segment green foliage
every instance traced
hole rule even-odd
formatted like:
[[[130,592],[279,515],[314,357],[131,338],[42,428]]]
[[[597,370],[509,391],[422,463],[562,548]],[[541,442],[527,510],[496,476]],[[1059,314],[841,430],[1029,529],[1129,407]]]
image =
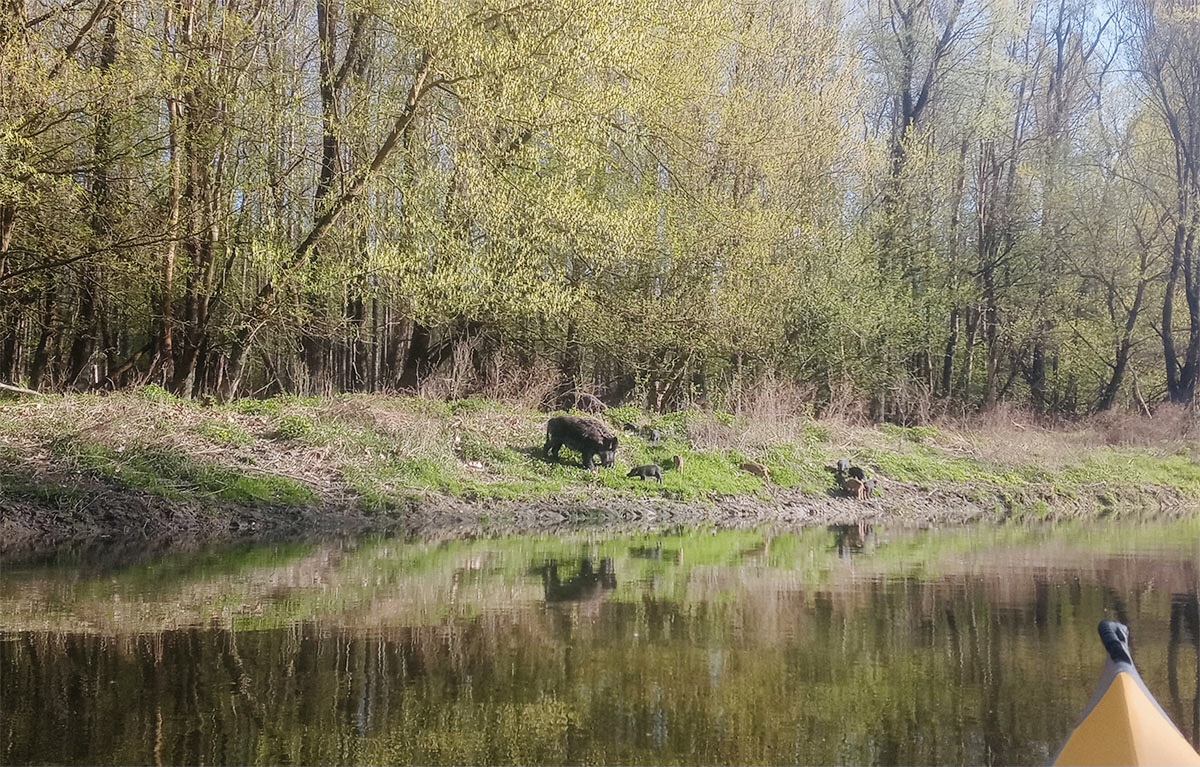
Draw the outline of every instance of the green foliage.
[[[185,402],[182,398],[178,397],[156,384],[149,384],[142,387],[138,390],[138,394],[147,401],[157,404],[181,404]]]
[[[305,414],[293,413],[283,413],[278,416],[276,420],[277,435],[283,439],[302,439],[312,434],[316,428],[316,424],[312,417]]]
[[[805,425],[802,436],[804,443],[809,446],[816,446],[832,442],[832,435],[830,429],[824,426],[814,423]]]
[[[494,400],[490,400],[480,397],[468,397],[463,399],[446,403],[451,414],[456,415],[468,415],[486,411],[496,409],[498,405]]]
[[[245,415],[255,415],[276,416],[282,412],[284,405],[280,399],[253,399],[248,398],[236,400],[227,406],[234,412]]]
[[[254,443],[254,437],[244,427],[237,423],[218,419],[210,419],[202,422],[197,429],[198,433],[218,443],[234,446],[246,446]]]
[[[681,411],[665,413],[659,416],[655,421],[656,426],[667,436],[679,439],[686,439],[689,433],[689,424],[704,416],[697,411],[681,410]]]
[[[4,28],[23,30],[0,50],[6,110],[0,122],[0,197],[7,268],[0,336],[13,341],[11,378],[61,391],[102,356],[135,364],[109,370],[117,387],[167,375],[176,393],[146,385],[141,397],[179,406],[192,391],[238,381],[244,390],[390,387],[417,368],[422,389],[444,388],[451,405],[415,398],[429,415],[476,413],[485,403],[461,396],[562,362],[570,348],[579,380],[622,380],[655,408],[729,407],[765,380],[786,380],[805,392],[802,408],[874,401],[882,415],[906,422],[993,405],[999,395],[1054,412],[1083,413],[1101,402],[1117,350],[1134,350],[1127,367],[1147,392],[1165,389],[1160,333],[1138,314],[1166,301],[1162,277],[1176,251],[1163,232],[1139,238],[1165,216],[1180,182],[1160,148],[1197,132],[1168,129],[1144,98],[1183,99],[1197,78],[1187,24],[1166,18],[1127,30],[1133,40],[1170,49],[1161,90],[1110,78],[1078,57],[1112,42],[1085,4],[1064,10],[1061,41],[1028,33],[1052,10],[1045,2],[946,16],[907,2],[879,5],[877,23],[859,24],[847,8],[690,0],[520,3],[481,12],[477,2],[320,3],[332,18],[370,18],[369,35],[349,20],[324,38],[287,2],[229,6],[203,0],[185,20],[158,0],[133,0],[118,6],[75,4],[29,19],[16,3]],[[1116,120],[1099,120],[1100,99],[1076,99],[1057,120],[1037,120],[1028,82],[1045,82],[1056,42],[1074,58],[1060,62],[1063,93],[1102,92],[1132,106]],[[879,109],[925,81],[937,83],[920,118]],[[269,416],[314,402],[285,399],[234,403],[234,412]],[[1036,357],[1055,361],[1038,385],[1023,382]],[[165,239],[189,244],[189,259],[163,259]],[[402,341],[416,326],[430,332],[428,349]],[[687,418],[662,423],[678,439],[688,435]],[[322,71],[342,71],[334,89],[316,81]],[[982,306],[993,324],[985,335],[973,324]],[[955,40],[956,56],[933,55],[941,40]],[[1134,398],[1126,382],[1113,381],[1117,401]],[[174,346],[145,331],[172,326]],[[609,411],[620,422],[646,416],[632,409]],[[329,213],[328,230],[298,227]],[[921,443],[936,435],[911,431],[896,436]],[[732,415],[714,411],[708,418],[733,427]],[[314,108],[328,119],[306,131]],[[333,150],[363,161],[332,163]],[[162,46],[183,34],[189,45]]]
[[[645,417],[641,409],[633,405],[624,405],[626,406],[609,407],[605,413],[605,417],[616,429],[620,429],[624,424],[629,423],[638,426],[644,422]],[[622,437],[626,436],[623,432]]]

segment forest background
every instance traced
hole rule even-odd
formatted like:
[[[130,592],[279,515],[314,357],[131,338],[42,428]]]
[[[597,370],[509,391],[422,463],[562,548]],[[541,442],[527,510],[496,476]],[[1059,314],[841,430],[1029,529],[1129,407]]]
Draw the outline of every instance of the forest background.
[[[182,397],[409,390],[449,397],[537,393],[546,405],[570,406],[579,391],[658,410],[700,405],[731,410],[767,382],[795,387],[817,415],[835,409],[908,424],[1008,403],[1059,416],[1195,401],[1200,352],[1200,4],[1181,0],[531,0],[0,0],[0,382],[45,391],[157,384]]]

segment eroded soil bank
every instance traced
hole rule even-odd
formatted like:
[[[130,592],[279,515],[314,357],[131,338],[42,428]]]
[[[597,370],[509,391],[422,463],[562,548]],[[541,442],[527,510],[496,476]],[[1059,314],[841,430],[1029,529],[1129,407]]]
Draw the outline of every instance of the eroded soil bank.
[[[469,500],[436,493],[414,500],[405,508],[382,513],[357,507],[328,504],[291,508],[252,506],[172,500],[146,493],[93,485],[70,507],[0,498],[0,559],[12,562],[43,557],[64,548],[160,552],[242,542],[352,536],[380,533],[423,538],[467,537],[559,532],[586,528],[614,532],[651,530],[682,526],[795,528],[861,522],[908,527],[936,527],[984,522],[1033,524],[1061,519],[1110,515],[1169,520],[1198,512],[1193,500],[1170,493],[1140,494],[1114,506],[1063,501],[1034,516],[1007,498],[948,488],[933,490],[892,483],[886,497],[861,502],[832,493],[822,498],[797,489],[780,488],[750,496],[727,496],[698,502],[597,493],[591,497],[563,496],[520,500],[508,499]]]

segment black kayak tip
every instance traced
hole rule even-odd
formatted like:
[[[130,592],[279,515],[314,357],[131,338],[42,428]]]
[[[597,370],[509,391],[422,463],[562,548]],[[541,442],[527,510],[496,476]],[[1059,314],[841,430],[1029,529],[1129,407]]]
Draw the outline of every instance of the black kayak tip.
[[[1111,659],[1117,663],[1126,663],[1133,665],[1132,659],[1128,643],[1129,639],[1129,631],[1126,625],[1116,621],[1104,620],[1099,623],[1098,632],[1103,643]]]

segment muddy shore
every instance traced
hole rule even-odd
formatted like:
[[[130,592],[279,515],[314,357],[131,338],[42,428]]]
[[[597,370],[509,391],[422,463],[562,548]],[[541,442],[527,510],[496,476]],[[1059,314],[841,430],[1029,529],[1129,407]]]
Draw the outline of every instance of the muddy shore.
[[[1112,508],[1097,502],[1058,502],[1035,517],[1028,514],[1029,499],[1015,499],[969,487],[929,489],[897,483],[889,485],[886,496],[859,502],[831,491],[824,497],[794,489],[776,488],[755,495],[715,497],[698,502],[602,493],[516,500],[472,500],[434,493],[412,500],[408,506],[378,513],[354,505],[329,503],[290,508],[179,501],[93,482],[74,486],[83,497],[70,505],[0,498],[0,560],[11,562],[44,557],[62,549],[189,550],[215,545],[383,534],[429,539],[547,533],[592,529],[605,532],[640,531],[686,526],[798,528],[860,522],[914,528],[983,523],[1038,523],[1085,517],[1134,516],[1144,519],[1172,519],[1197,512],[1194,500],[1168,492],[1149,494],[1143,491]]]

